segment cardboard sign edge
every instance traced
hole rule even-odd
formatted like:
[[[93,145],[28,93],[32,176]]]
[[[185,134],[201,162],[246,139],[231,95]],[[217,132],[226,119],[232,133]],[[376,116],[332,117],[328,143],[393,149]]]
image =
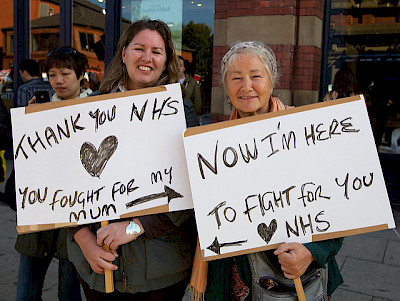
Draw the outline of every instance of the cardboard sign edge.
[[[187,129],[184,133],[184,137],[188,137],[199,134],[210,132],[216,130],[227,128],[239,125],[258,121],[285,115],[307,111],[314,109],[322,108],[361,100],[364,97],[361,95],[360,95],[350,97],[323,102],[320,102],[291,108],[284,110],[253,116],[231,120],[194,127]]]
[[[320,234],[312,235],[312,241],[310,242],[315,242],[330,239],[338,238],[360,234],[364,234],[366,233],[389,229],[388,224],[381,224],[379,225],[359,228],[342,231],[333,232],[324,234]],[[275,249],[284,242],[276,244],[249,249],[217,255],[205,256],[204,249],[201,249],[202,256],[204,261],[210,261],[225,258],[253,253],[264,251],[272,249]]]
[[[94,102],[99,101],[125,97],[134,96],[159,92],[163,92],[167,91],[166,86],[160,86],[154,87],[134,90],[123,92],[105,94],[86,97],[87,98],[71,99],[54,102],[49,102],[41,104],[33,104],[25,107],[25,114],[29,114],[59,108],[75,105]]]
[[[72,222],[70,223],[62,223],[46,224],[30,225],[26,225],[16,226],[17,232],[19,234],[23,234],[51,230],[59,228],[65,228],[74,227],[78,226],[77,222]],[[142,216],[146,215],[164,213],[169,212],[169,205],[168,204],[146,209],[128,213],[121,215],[118,219],[124,219],[132,217]],[[84,226],[89,224],[81,224]]]
[[[167,86],[159,86],[157,87],[153,87],[122,92],[98,95],[88,97],[84,98],[64,100],[62,101],[39,104],[34,104],[25,107],[25,114],[35,113],[68,106],[99,101],[126,97],[159,92],[167,92]],[[61,228],[76,227],[78,222],[72,222],[70,223],[55,223],[49,224],[27,225],[16,226],[17,233],[22,234],[31,233]],[[169,212],[169,205],[159,206],[124,214],[119,217],[120,219],[139,216],[162,213]]]

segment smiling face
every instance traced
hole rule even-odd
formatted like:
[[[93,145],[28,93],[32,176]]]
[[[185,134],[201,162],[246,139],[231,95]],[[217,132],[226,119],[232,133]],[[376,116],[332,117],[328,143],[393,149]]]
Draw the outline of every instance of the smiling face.
[[[167,58],[164,40],[158,32],[153,30],[145,29],[136,34],[130,43],[123,50],[122,55],[123,61],[127,69],[129,77],[128,85],[127,89],[130,90],[154,86],[157,81],[161,76],[162,72],[165,70]]]
[[[268,72],[259,57],[254,54],[246,53],[244,54],[239,54],[231,63],[225,78],[225,85],[227,94],[233,106],[237,109],[240,116],[244,117],[266,113],[269,109],[269,100],[273,89]]]
[[[75,71],[71,69],[67,68],[50,68],[48,72],[49,81],[53,89],[57,95],[63,99],[71,99],[79,97],[80,93],[80,82],[83,77],[83,75],[77,78]]]

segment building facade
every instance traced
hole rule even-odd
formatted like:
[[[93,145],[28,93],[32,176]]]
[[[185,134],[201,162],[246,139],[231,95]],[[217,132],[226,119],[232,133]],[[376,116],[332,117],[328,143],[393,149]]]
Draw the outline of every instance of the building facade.
[[[237,41],[254,40],[261,41],[270,46],[275,53],[279,65],[280,81],[273,93],[283,100],[285,104],[298,106],[318,101],[319,86],[322,62],[321,57],[324,8],[324,1],[305,1],[287,0],[283,1],[265,0],[253,0],[247,1],[233,0],[216,0],[215,15],[215,26],[213,56],[213,61],[212,116],[213,121],[225,120],[229,115],[231,108],[224,95],[223,89],[219,85],[219,76],[218,71],[219,63],[231,44]]]
[[[349,67],[358,81],[359,92],[365,95],[373,130],[376,134],[376,144],[391,151],[393,138],[400,146],[400,135],[395,130],[400,127],[400,100],[395,92],[400,79],[397,71],[400,60],[400,50],[398,43],[400,36],[400,8],[398,0],[241,0],[34,0],[30,1],[31,28],[27,31],[22,23],[25,0],[4,0],[13,3],[22,18],[14,18],[14,23],[7,26],[2,19],[1,43],[3,68],[18,61],[29,56],[40,60],[37,50],[44,45],[34,39],[47,32],[60,30],[59,47],[68,43],[93,58],[93,69],[103,71],[114,55],[117,41],[124,27],[137,19],[146,17],[165,21],[170,27],[174,37],[178,53],[190,61],[190,71],[201,83],[203,99],[203,113],[210,113],[212,123],[226,120],[232,109],[219,83],[219,65],[222,57],[232,43],[247,40],[260,40],[274,49],[279,65],[280,81],[273,92],[286,104],[297,106],[322,101],[333,82],[337,72],[342,67]],[[60,26],[51,28],[34,24],[57,16]],[[94,46],[100,42],[103,52],[100,59]],[[101,13],[103,18],[90,16],[88,11]],[[21,35],[28,37],[29,43],[19,42]],[[42,47],[42,58],[48,49]],[[49,16],[43,17],[45,9]],[[48,42],[45,38],[39,41]],[[16,34],[16,39],[10,40]]]

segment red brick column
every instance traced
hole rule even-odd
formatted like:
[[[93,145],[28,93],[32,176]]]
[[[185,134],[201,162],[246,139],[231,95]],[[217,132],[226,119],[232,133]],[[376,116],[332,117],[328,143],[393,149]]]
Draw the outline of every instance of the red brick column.
[[[215,0],[215,25],[221,24],[226,27],[225,37],[229,36],[231,40],[235,33],[230,31],[228,18],[242,18],[254,16],[260,17],[265,16],[294,16],[297,29],[294,34],[295,36],[292,43],[286,44],[266,43],[274,50],[279,66],[279,72],[281,75],[279,84],[276,88],[292,96],[289,104],[297,104],[293,96],[299,91],[318,91],[321,65],[321,45],[300,45],[299,40],[299,30],[307,30],[307,28],[300,28],[300,17],[314,17],[322,20],[325,2],[320,0],[252,0],[248,1],[236,0]],[[212,84],[213,88],[218,89],[219,85],[219,66],[221,59],[228,49],[228,45],[221,45],[221,41],[224,33],[216,26],[215,30],[219,35],[219,45],[214,45],[213,50],[213,65]],[[230,115],[225,112],[212,112],[211,118],[213,122],[224,120]],[[219,99],[212,99],[212,101],[223,102],[220,91],[212,95],[217,95]],[[251,31],[247,40],[252,40]],[[261,30],[255,27],[254,31]],[[268,42],[268,36],[264,39]],[[224,106],[218,106],[219,109]]]

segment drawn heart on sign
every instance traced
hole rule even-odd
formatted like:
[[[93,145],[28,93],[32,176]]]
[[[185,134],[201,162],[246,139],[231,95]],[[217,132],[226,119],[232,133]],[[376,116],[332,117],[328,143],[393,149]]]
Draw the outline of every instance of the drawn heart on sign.
[[[268,244],[277,229],[277,221],[274,219],[273,219],[268,226],[264,223],[260,223],[257,228],[258,233],[263,240]]]
[[[105,167],[108,161],[116,150],[118,143],[118,139],[114,136],[109,136],[102,141],[97,152],[95,146],[89,142],[85,142],[81,147],[80,152],[80,159],[83,166],[86,170],[91,176],[100,178],[100,175]]]

